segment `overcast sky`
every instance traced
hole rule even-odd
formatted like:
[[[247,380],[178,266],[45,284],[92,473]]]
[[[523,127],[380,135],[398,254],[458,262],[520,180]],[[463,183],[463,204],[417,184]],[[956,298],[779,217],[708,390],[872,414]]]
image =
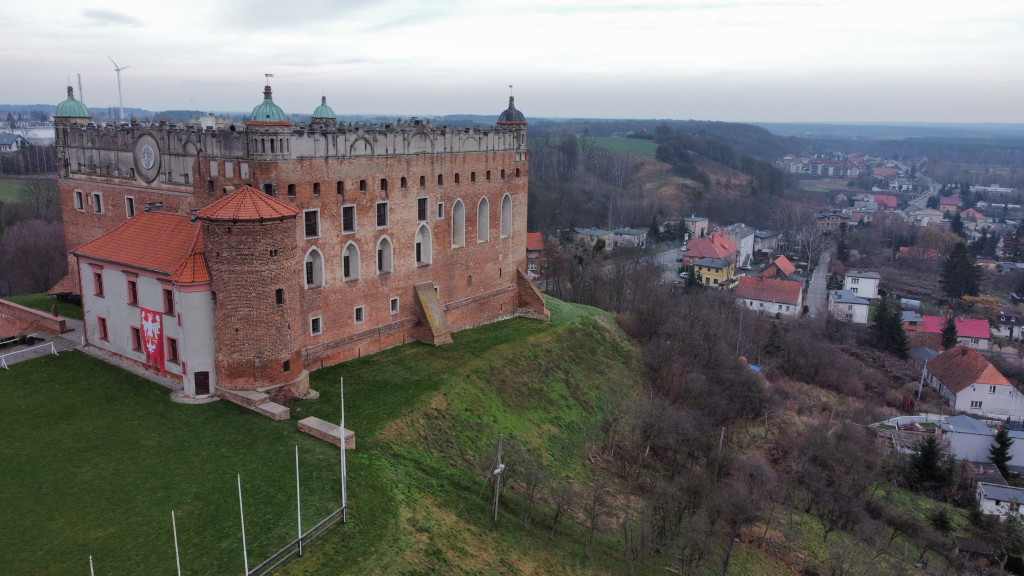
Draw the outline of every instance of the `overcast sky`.
[[[529,117],[674,118],[734,121],[954,122],[1024,122],[1024,3],[1019,0],[822,0],[818,1],[690,0],[644,2],[588,0],[457,1],[445,0],[169,0],[165,2],[6,0],[2,12],[4,37],[0,44],[0,104],[58,103],[64,98],[69,77],[77,90],[76,74],[81,73],[85,103],[91,107],[117,106],[117,78],[107,53],[122,66],[124,105],[152,110],[181,109],[246,112],[261,102],[265,73],[273,73],[274,100],[288,113],[311,113],[324,94],[337,114],[437,115],[452,114],[497,114],[507,106],[508,85],[513,83],[517,107]]]

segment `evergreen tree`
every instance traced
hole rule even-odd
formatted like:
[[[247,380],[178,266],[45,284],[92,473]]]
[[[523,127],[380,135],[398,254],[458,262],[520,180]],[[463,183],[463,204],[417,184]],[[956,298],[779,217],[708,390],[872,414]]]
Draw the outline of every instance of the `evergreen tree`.
[[[850,251],[849,247],[844,238],[840,238],[837,244],[836,251],[836,255],[839,260],[845,264],[849,261],[850,255]]]
[[[842,276],[839,275],[839,273],[834,271],[827,277],[826,286],[827,290],[841,290],[844,284]]]
[[[946,486],[952,480],[952,461],[944,456],[937,439],[934,435],[930,435],[918,444],[917,449],[911,457],[910,468],[910,479],[918,490],[925,491]]]
[[[964,225],[961,217],[959,213],[955,213],[951,220],[951,231],[961,237],[963,234]]]
[[[943,348],[950,349],[956,346],[958,336],[955,321],[952,316],[948,317],[944,326],[941,332],[942,337],[941,344]]]
[[[903,328],[900,309],[892,304],[887,297],[882,297],[875,313],[874,320],[871,328],[874,334],[876,347],[880,349],[891,353],[901,358],[905,358],[909,349],[909,342]]]
[[[980,282],[982,272],[962,242],[955,245],[943,266],[940,276],[940,285],[945,294],[951,298],[958,299],[966,295],[977,296],[979,292]]]
[[[658,243],[662,240],[661,235],[660,229],[657,223],[655,215],[652,218],[647,236],[647,244],[654,244]]]
[[[989,459],[999,470],[1005,479],[1009,479],[1009,472],[1006,466],[1012,459],[1010,449],[1014,443],[1014,439],[1010,437],[1006,426],[1001,426],[994,439],[996,443],[990,447],[990,454]]]

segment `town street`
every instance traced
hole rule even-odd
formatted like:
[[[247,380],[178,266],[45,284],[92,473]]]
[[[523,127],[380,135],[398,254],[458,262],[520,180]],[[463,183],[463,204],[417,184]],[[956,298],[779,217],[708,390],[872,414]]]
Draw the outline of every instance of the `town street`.
[[[809,311],[810,316],[815,317],[819,311],[824,311],[827,303],[827,285],[828,267],[831,255],[831,247],[827,247],[820,256],[818,264],[813,273],[807,295],[806,301]]]

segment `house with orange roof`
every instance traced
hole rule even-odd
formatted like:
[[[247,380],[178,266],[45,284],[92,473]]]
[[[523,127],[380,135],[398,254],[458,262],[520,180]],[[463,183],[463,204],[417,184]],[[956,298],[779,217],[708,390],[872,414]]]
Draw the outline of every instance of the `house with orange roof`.
[[[734,243],[722,232],[715,232],[708,236],[700,237],[690,240],[685,251],[682,256],[684,266],[692,266],[702,259],[708,258],[726,260],[734,264],[736,263],[737,249]]]
[[[527,233],[526,243],[527,257],[527,274],[532,280],[540,277],[546,265],[544,258],[544,242],[542,233],[538,232]]]
[[[922,374],[922,385],[926,383],[933,388],[944,398],[954,410],[996,417],[1024,417],[1024,397],[992,364],[976,351],[964,346],[957,346],[938,355],[927,362]]]
[[[191,397],[209,395],[216,385],[213,321],[212,283],[206,262],[201,225],[188,216],[153,211],[138,214],[109,232],[72,250],[78,266],[86,340],[91,345],[136,364],[153,368],[182,383],[183,393]]]
[[[763,270],[760,276],[763,278],[768,278],[787,279],[796,272],[796,268],[785,255],[780,255],[770,264]]]
[[[802,310],[803,285],[798,282],[751,276],[740,276],[735,292],[737,304],[759,313],[791,317],[798,317]]]

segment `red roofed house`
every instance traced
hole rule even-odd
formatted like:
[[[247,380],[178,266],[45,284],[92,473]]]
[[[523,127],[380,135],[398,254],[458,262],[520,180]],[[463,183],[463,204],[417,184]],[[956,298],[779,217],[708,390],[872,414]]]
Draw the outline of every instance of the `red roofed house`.
[[[796,270],[795,266],[790,262],[786,256],[782,255],[777,258],[762,271],[761,278],[776,278],[785,279],[792,275]]]
[[[891,211],[896,210],[898,202],[895,196],[879,194],[875,194],[873,198],[880,209]]]
[[[944,213],[953,214],[959,211],[960,201],[960,196],[945,196],[940,198],[939,203],[939,210]]]
[[[153,212],[137,215],[106,234],[73,250],[78,264],[86,337],[89,344],[139,364],[152,366],[182,381],[185,396],[209,395],[216,385],[212,285],[205,258],[201,225],[187,216]]]
[[[764,314],[774,314],[785,316],[798,317],[802,310],[802,284],[798,282],[748,276],[740,276],[736,291],[737,304]]]
[[[878,178],[893,178],[898,177],[899,173],[897,168],[878,167],[873,169],[873,175]]]
[[[693,239],[688,243],[687,248],[682,257],[684,266],[693,266],[697,261],[707,258],[721,259],[735,263],[737,251],[736,246],[722,232],[715,232],[708,236]]]
[[[988,320],[956,318],[954,322],[957,329],[957,344],[979,350],[990,350],[990,332]],[[946,322],[945,317],[924,315],[922,332],[932,334],[940,334]]]
[[[927,362],[922,374],[922,384],[927,383],[938,392],[955,410],[978,414],[1005,417],[1024,417],[1024,397],[1001,373],[976,351],[963,346],[957,346],[938,355]]]
[[[539,278],[546,267],[546,263],[544,260],[544,243],[542,233],[538,232],[527,233],[526,245],[527,255],[527,275],[532,279]]]

